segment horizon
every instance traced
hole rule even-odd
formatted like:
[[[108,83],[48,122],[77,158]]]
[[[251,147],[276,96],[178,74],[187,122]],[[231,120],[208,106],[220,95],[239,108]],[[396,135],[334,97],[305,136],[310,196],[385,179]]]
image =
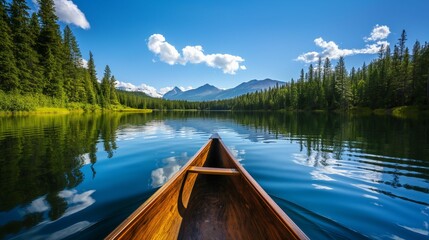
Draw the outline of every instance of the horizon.
[[[158,92],[166,92],[176,86],[186,89],[194,89],[207,83],[222,89],[228,89],[253,79],[273,79],[285,82],[298,78],[301,69],[307,70],[311,63],[315,66],[317,57],[330,57],[334,66],[339,56],[344,56],[347,69],[362,67],[363,62],[367,64],[378,57],[378,51],[382,45],[395,45],[403,29],[407,32],[407,47],[411,48],[417,39],[423,43],[429,39],[429,32],[425,30],[429,21],[429,16],[424,12],[429,6],[427,1],[377,1],[341,2],[336,1],[303,3],[293,3],[270,1],[261,5],[257,1],[239,2],[219,1],[215,3],[203,3],[196,1],[173,3],[166,1],[147,2],[133,1],[122,4],[111,1],[98,2],[78,0],[55,0],[56,11],[62,29],[68,24],[76,36],[84,59],[88,60],[90,50],[94,55],[98,78],[101,79],[105,65],[109,65],[118,82],[139,87],[144,85],[154,88]],[[34,12],[37,8],[34,0],[27,1]]]

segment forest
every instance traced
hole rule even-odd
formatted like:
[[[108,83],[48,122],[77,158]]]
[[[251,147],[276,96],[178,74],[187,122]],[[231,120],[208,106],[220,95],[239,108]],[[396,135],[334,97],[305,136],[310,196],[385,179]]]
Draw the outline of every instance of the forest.
[[[55,107],[78,108],[91,111],[99,109],[109,109],[126,106],[131,108],[168,110],[173,109],[218,110],[335,110],[340,109],[347,110],[354,107],[367,107],[373,109],[386,109],[402,106],[416,106],[427,109],[429,102],[429,44],[416,41],[411,50],[406,46],[407,37],[405,29],[391,51],[391,46],[383,46],[380,50],[377,58],[367,65],[363,63],[362,67],[348,71],[342,56],[333,67],[330,58],[319,59],[316,65],[310,64],[307,71],[301,70],[298,80],[291,79],[286,85],[240,96],[233,99],[205,102],[172,101],[148,97],[142,93],[118,91],[115,87],[116,80],[109,66],[105,66],[103,78],[98,81],[93,54],[89,51],[89,61],[84,61],[77,41],[70,27],[65,25],[62,33],[55,13],[53,0],[39,0],[39,10],[31,14],[25,0],[12,0],[9,4],[4,0],[0,0],[0,63],[0,111],[31,111],[38,107]]]
[[[367,65],[365,63],[358,69],[353,68],[348,73],[343,56],[333,68],[329,58],[322,60],[320,57],[316,66],[310,65],[306,73],[303,68],[297,81],[293,79],[284,86],[238,97],[234,99],[212,102],[207,105],[210,109],[263,110],[295,109],[308,110],[322,110],[349,109],[353,107],[367,107],[373,109],[388,109],[400,106],[417,106],[427,109],[429,102],[429,45],[426,41],[423,45],[418,41],[415,42],[411,51],[406,46],[407,35],[404,29],[401,36],[393,47],[393,55],[390,46],[382,47],[377,58]]]
[[[63,33],[61,33],[54,7],[54,2],[50,0],[39,0],[39,11],[29,14],[30,9],[24,0],[13,0],[9,5],[4,0],[0,0],[0,51],[0,111],[33,110],[38,106],[49,106],[64,107],[71,103],[78,103],[94,107],[110,108],[112,105],[119,104],[116,94],[115,85],[116,81],[108,65],[105,69],[101,83],[98,82],[93,55],[90,51],[88,63],[84,62],[78,43],[69,26],[64,27]]]

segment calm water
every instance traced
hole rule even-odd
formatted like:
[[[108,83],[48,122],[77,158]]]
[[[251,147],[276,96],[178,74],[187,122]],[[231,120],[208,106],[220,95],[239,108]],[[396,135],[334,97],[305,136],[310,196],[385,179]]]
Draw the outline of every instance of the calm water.
[[[355,117],[333,114],[191,113],[155,113],[151,114],[122,114],[4,117],[0,119],[0,238],[11,239],[50,239],[81,238],[92,239],[103,238],[172,176],[208,139],[212,132],[218,132],[226,144],[249,172],[296,223],[313,239],[429,239],[429,119],[409,120],[375,116]]]

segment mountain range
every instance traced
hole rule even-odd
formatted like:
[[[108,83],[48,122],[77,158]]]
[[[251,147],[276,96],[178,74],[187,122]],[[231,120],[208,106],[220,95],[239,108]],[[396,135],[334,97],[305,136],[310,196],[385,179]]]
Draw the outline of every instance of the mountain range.
[[[281,86],[285,84],[285,82],[269,79],[265,79],[263,80],[253,80],[246,82],[242,83],[236,87],[224,90],[218,88],[212,85],[206,84],[198,88],[186,91],[183,91],[177,87],[174,88],[168,92],[163,95],[163,99],[174,100],[201,101],[205,101],[220,100],[232,98],[245,94],[267,89],[272,87]]]
[[[120,82],[116,89],[124,91],[133,92],[141,92],[151,97],[157,98],[161,98],[163,95],[157,91],[156,90],[154,87],[149,86],[145,84],[141,84],[141,85],[137,87],[131,84],[127,83],[122,83]]]

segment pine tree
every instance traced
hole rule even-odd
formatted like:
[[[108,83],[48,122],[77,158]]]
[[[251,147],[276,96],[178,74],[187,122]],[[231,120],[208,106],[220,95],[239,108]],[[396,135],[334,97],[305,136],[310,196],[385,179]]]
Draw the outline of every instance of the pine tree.
[[[331,87],[332,83],[332,66],[330,61],[329,58],[326,58],[324,62],[323,70],[323,74],[322,83],[325,95],[325,105],[328,107],[332,107],[333,105],[334,97],[333,90],[332,92],[333,87]]]
[[[111,83],[110,85],[111,77],[111,71],[109,66],[107,64],[104,71],[104,75],[102,79],[101,85],[102,93],[104,101],[102,105],[106,108],[109,104],[110,106],[111,95],[110,90],[111,92]]]
[[[14,52],[17,67],[19,71],[18,75],[20,83],[20,88],[22,93],[35,92],[40,92],[41,70],[39,64],[39,59],[37,53],[34,48],[34,41],[32,33],[30,30],[30,20],[28,12],[29,8],[26,4],[26,0],[13,0],[10,8],[11,26],[13,30]]]
[[[317,105],[316,107],[319,109],[322,109],[326,107],[325,102],[325,94],[324,89],[322,85],[322,59],[319,55],[317,71],[316,86],[316,92],[315,94]]]
[[[119,104],[119,103],[116,92],[116,80],[114,76],[112,75],[111,79],[110,80],[110,102],[113,104]]]
[[[401,34],[401,36],[398,40],[399,50],[399,56],[400,60],[402,60],[405,53],[405,48],[406,48],[405,44],[407,39],[406,31],[404,29]]]
[[[60,99],[63,99],[64,97],[63,85],[62,76],[57,74],[60,72],[59,65],[58,65],[54,56],[51,52],[49,48],[48,51],[45,62],[46,65],[44,70],[45,70],[44,76],[46,81],[48,84],[45,85],[44,92],[45,95],[53,97]]]
[[[413,67],[412,74],[412,78],[410,98],[413,103],[416,103],[418,97],[417,97],[419,93],[418,86],[419,78],[421,74],[421,70],[420,57],[421,46],[419,41],[416,41],[413,47],[412,54],[412,63]]]
[[[77,41],[70,28],[67,25],[64,29],[64,38],[63,42],[64,56],[63,64],[64,80],[64,88],[67,95],[70,101],[77,102],[87,102],[87,98],[85,86],[84,71],[82,64],[82,57]]]
[[[389,99],[388,101],[390,106],[388,107],[396,106],[398,105],[397,101],[398,97],[399,94],[398,94],[400,86],[400,68],[401,62],[400,57],[400,53],[399,49],[397,45],[395,45],[393,49],[392,61],[391,66],[392,71],[391,86],[391,90],[389,94]]]
[[[92,84],[90,75],[88,71],[86,69],[83,74],[84,74],[84,83],[86,91],[85,96],[86,94],[86,102],[90,103],[91,104],[95,104],[97,103],[97,99],[96,94],[94,90],[93,84]]]
[[[401,85],[402,92],[402,105],[409,104],[408,100],[409,98],[409,87],[410,77],[412,70],[412,65],[410,64],[409,47],[405,48],[403,59],[401,65],[401,70],[402,86]]]
[[[384,80],[384,93],[382,93],[384,98],[384,100],[383,107],[387,107],[389,106],[389,102],[386,101],[389,99],[388,96],[391,95],[392,83],[392,73],[391,75],[392,69],[391,71],[392,66],[390,46],[387,46],[385,52],[383,61],[383,65],[384,77],[382,80]]]
[[[9,19],[6,10],[6,4],[4,0],[0,0],[0,89],[7,91],[13,91],[18,89],[19,85],[18,74],[18,70],[16,66],[15,58],[13,52],[13,42],[11,34],[11,30],[9,26]]]
[[[305,74],[303,69],[301,69],[300,77],[297,84],[298,98],[298,107],[299,109],[303,109],[304,105],[305,96],[304,95],[304,84]]]
[[[102,94],[101,90],[100,85],[97,80],[95,65],[95,64],[92,52],[89,52],[89,58],[87,66],[88,67],[87,71],[89,75],[89,80],[92,85],[93,90],[95,94],[95,102],[92,103],[97,103],[101,105],[103,101],[101,101]]]
[[[335,86],[336,94],[338,95],[339,103],[339,107],[343,109],[347,109],[349,107],[350,95],[350,89],[349,82],[347,78],[347,71],[345,66],[344,59],[343,57],[340,57],[335,70]]]
[[[294,82],[293,78],[291,81],[290,90],[290,102],[292,109],[298,109],[298,93],[296,85]]]
[[[39,15],[41,22],[41,30],[38,42],[39,44],[38,49],[42,59],[41,63],[45,71],[44,73],[45,83],[44,94],[62,99],[63,99],[63,81],[62,62],[63,58],[61,36],[55,13],[53,0],[39,0]]]

